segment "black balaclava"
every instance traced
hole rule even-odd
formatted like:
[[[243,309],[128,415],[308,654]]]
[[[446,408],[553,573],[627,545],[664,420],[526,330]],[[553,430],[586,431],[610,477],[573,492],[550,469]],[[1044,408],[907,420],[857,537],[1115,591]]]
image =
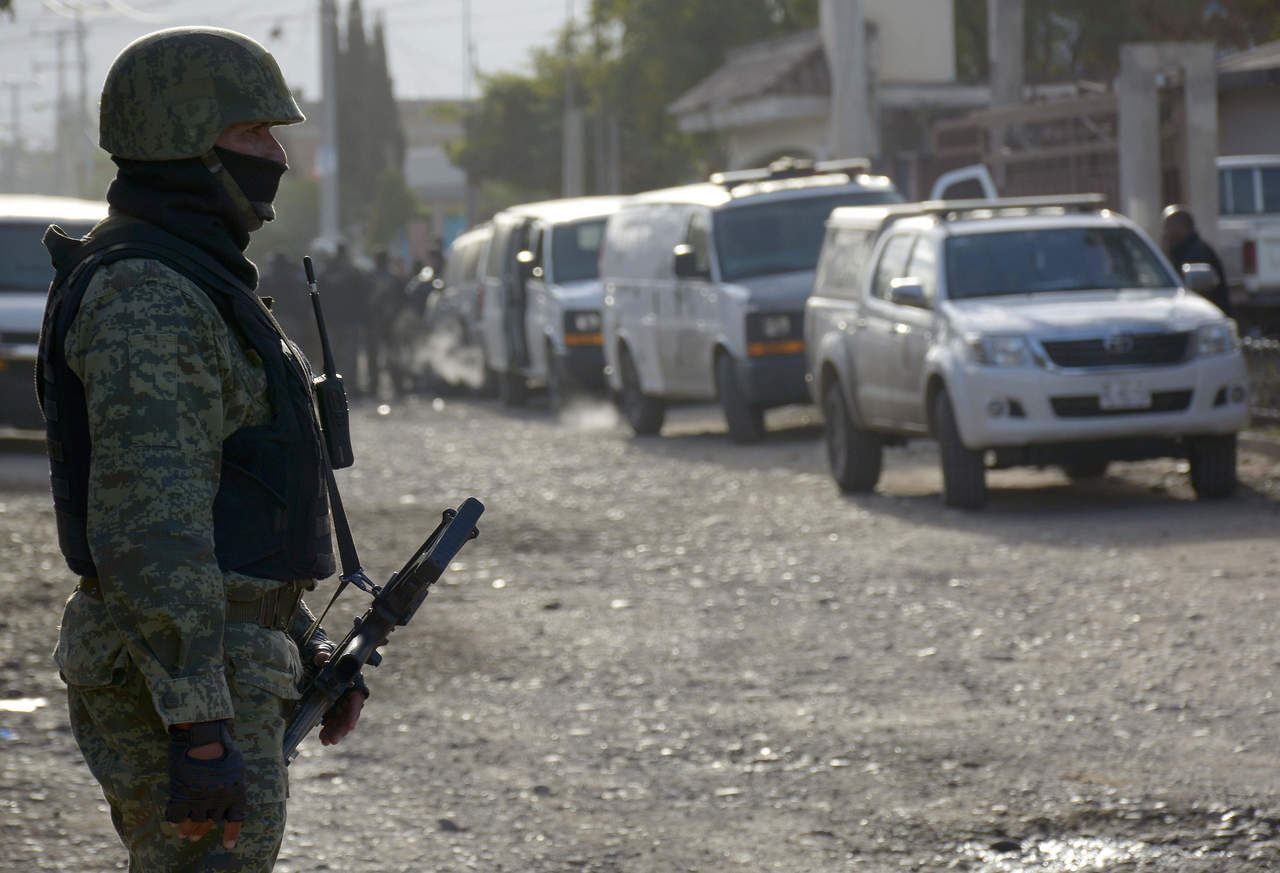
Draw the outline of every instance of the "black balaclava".
[[[228,190],[231,186],[219,178],[201,158],[166,161],[138,161],[112,157],[118,168],[117,177],[108,188],[107,199],[112,212],[131,216],[155,224],[210,253],[246,284],[256,288],[258,276],[257,268],[244,254],[252,231],[261,226],[265,212],[275,215],[270,205],[286,165],[214,147],[218,158],[224,162],[221,168],[243,193],[241,202]],[[245,209],[246,201],[252,212]]]

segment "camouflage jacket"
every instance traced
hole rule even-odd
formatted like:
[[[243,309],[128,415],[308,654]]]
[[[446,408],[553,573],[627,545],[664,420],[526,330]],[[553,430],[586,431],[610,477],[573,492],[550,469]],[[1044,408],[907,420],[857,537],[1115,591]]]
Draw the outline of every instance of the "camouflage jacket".
[[[225,623],[227,600],[250,600],[282,583],[220,571],[214,552],[213,500],[219,485],[222,442],[235,430],[271,420],[265,370],[255,351],[231,329],[201,287],[163,264],[148,259],[125,259],[96,270],[66,340],[66,360],[84,386],[93,450],[90,473],[87,531],[104,599],[68,603],[56,657],[66,679],[73,684],[88,684],[128,657],[144,676],[163,724],[234,717],[226,676],[228,666],[281,697],[297,696],[298,651],[284,633]],[[295,633],[310,620],[304,608],[295,619]]]

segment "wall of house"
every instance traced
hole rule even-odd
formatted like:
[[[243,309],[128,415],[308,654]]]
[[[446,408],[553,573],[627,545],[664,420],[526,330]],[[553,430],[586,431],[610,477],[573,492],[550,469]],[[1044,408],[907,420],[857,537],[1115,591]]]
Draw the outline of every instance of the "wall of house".
[[[808,119],[789,119],[773,124],[758,125],[734,129],[728,132],[727,143],[729,163],[728,169],[742,169],[762,166],[782,154],[818,159],[826,159],[825,144],[827,140],[827,119],[824,115]]]
[[[1280,154],[1280,83],[1220,91],[1218,97],[1218,155],[1265,154]]]
[[[942,83],[955,81],[954,0],[862,0],[865,19],[875,25],[876,37],[870,49],[880,82],[906,83]]]

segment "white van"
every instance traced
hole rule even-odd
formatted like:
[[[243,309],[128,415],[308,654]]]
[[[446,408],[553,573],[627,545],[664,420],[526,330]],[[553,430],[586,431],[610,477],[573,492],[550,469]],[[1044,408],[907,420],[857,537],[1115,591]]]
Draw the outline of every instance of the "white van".
[[[603,330],[606,373],[627,421],[638,435],[660,430],[668,403],[719,401],[727,420],[730,438],[741,443],[759,440],[764,434],[764,409],[809,401],[805,383],[803,316],[828,215],[837,206],[901,202],[901,197],[886,177],[867,175],[867,161],[805,163],[787,159],[765,168],[712,175],[710,182],[637,195],[609,220],[600,266],[605,287]]]
[[[54,274],[49,254],[41,243],[48,225],[57,224],[71,237],[82,236],[107,215],[107,203],[64,197],[25,195],[0,195],[0,433],[7,435],[33,435],[43,431],[44,424],[35,395],[34,368],[48,288]]]
[[[546,387],[553,406],[559,406],[573,391],[603,390],[600,314],[602,296],[598,268],[598,257],[606,219],[626,201],[623,197],[597,196],[540,202],[512,207],[495,215],[482,273],[481,332],[486,368],[491,372],[504,403],[515,406],[525,401],[529,387]]]

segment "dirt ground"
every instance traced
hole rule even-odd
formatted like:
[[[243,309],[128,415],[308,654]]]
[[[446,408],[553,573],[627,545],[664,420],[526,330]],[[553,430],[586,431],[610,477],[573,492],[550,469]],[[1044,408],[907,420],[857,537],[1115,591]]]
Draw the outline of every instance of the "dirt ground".
[[[366,566],[379,581],[408,556],[445,508],[473,495],[488,504],[479,540],[469,544],[411,626],[393,635],[358,732],[336,749],[309,742],[292,768],[291,823],[277,870],[526,873],[673,873],[677,871],[1270,871],[1280,866],[1280,698],[1280,596],[1276,584],[1280,461],[1252,451],[1241,454],[1242,493],[1227,502],[1196,503],[1176,461],[1116,465],[1105,480],[1075,485],[1053,469],[993,472],[990,507],[974,514],[943,508],[935,448],[927,442],[889,451],[877,494],[841,497],[827,475],[813,412],[797,408],[770,415],[774,430],[762,445],[731,446],[713,409],[679,411],[659,438],[632,439],[605,408],[579,408],[559,421],[545,410],[505,411],[492,402],[445,399],[355,407],[356,468],[338,474]],[[0,871],[125,869],[98,790],[74,748],[51,652],[61,604],[73,585],[57,554],[41,458],[8,452],[0,466]],[[363,603],[353,595],[338,610],[354,615]]]

